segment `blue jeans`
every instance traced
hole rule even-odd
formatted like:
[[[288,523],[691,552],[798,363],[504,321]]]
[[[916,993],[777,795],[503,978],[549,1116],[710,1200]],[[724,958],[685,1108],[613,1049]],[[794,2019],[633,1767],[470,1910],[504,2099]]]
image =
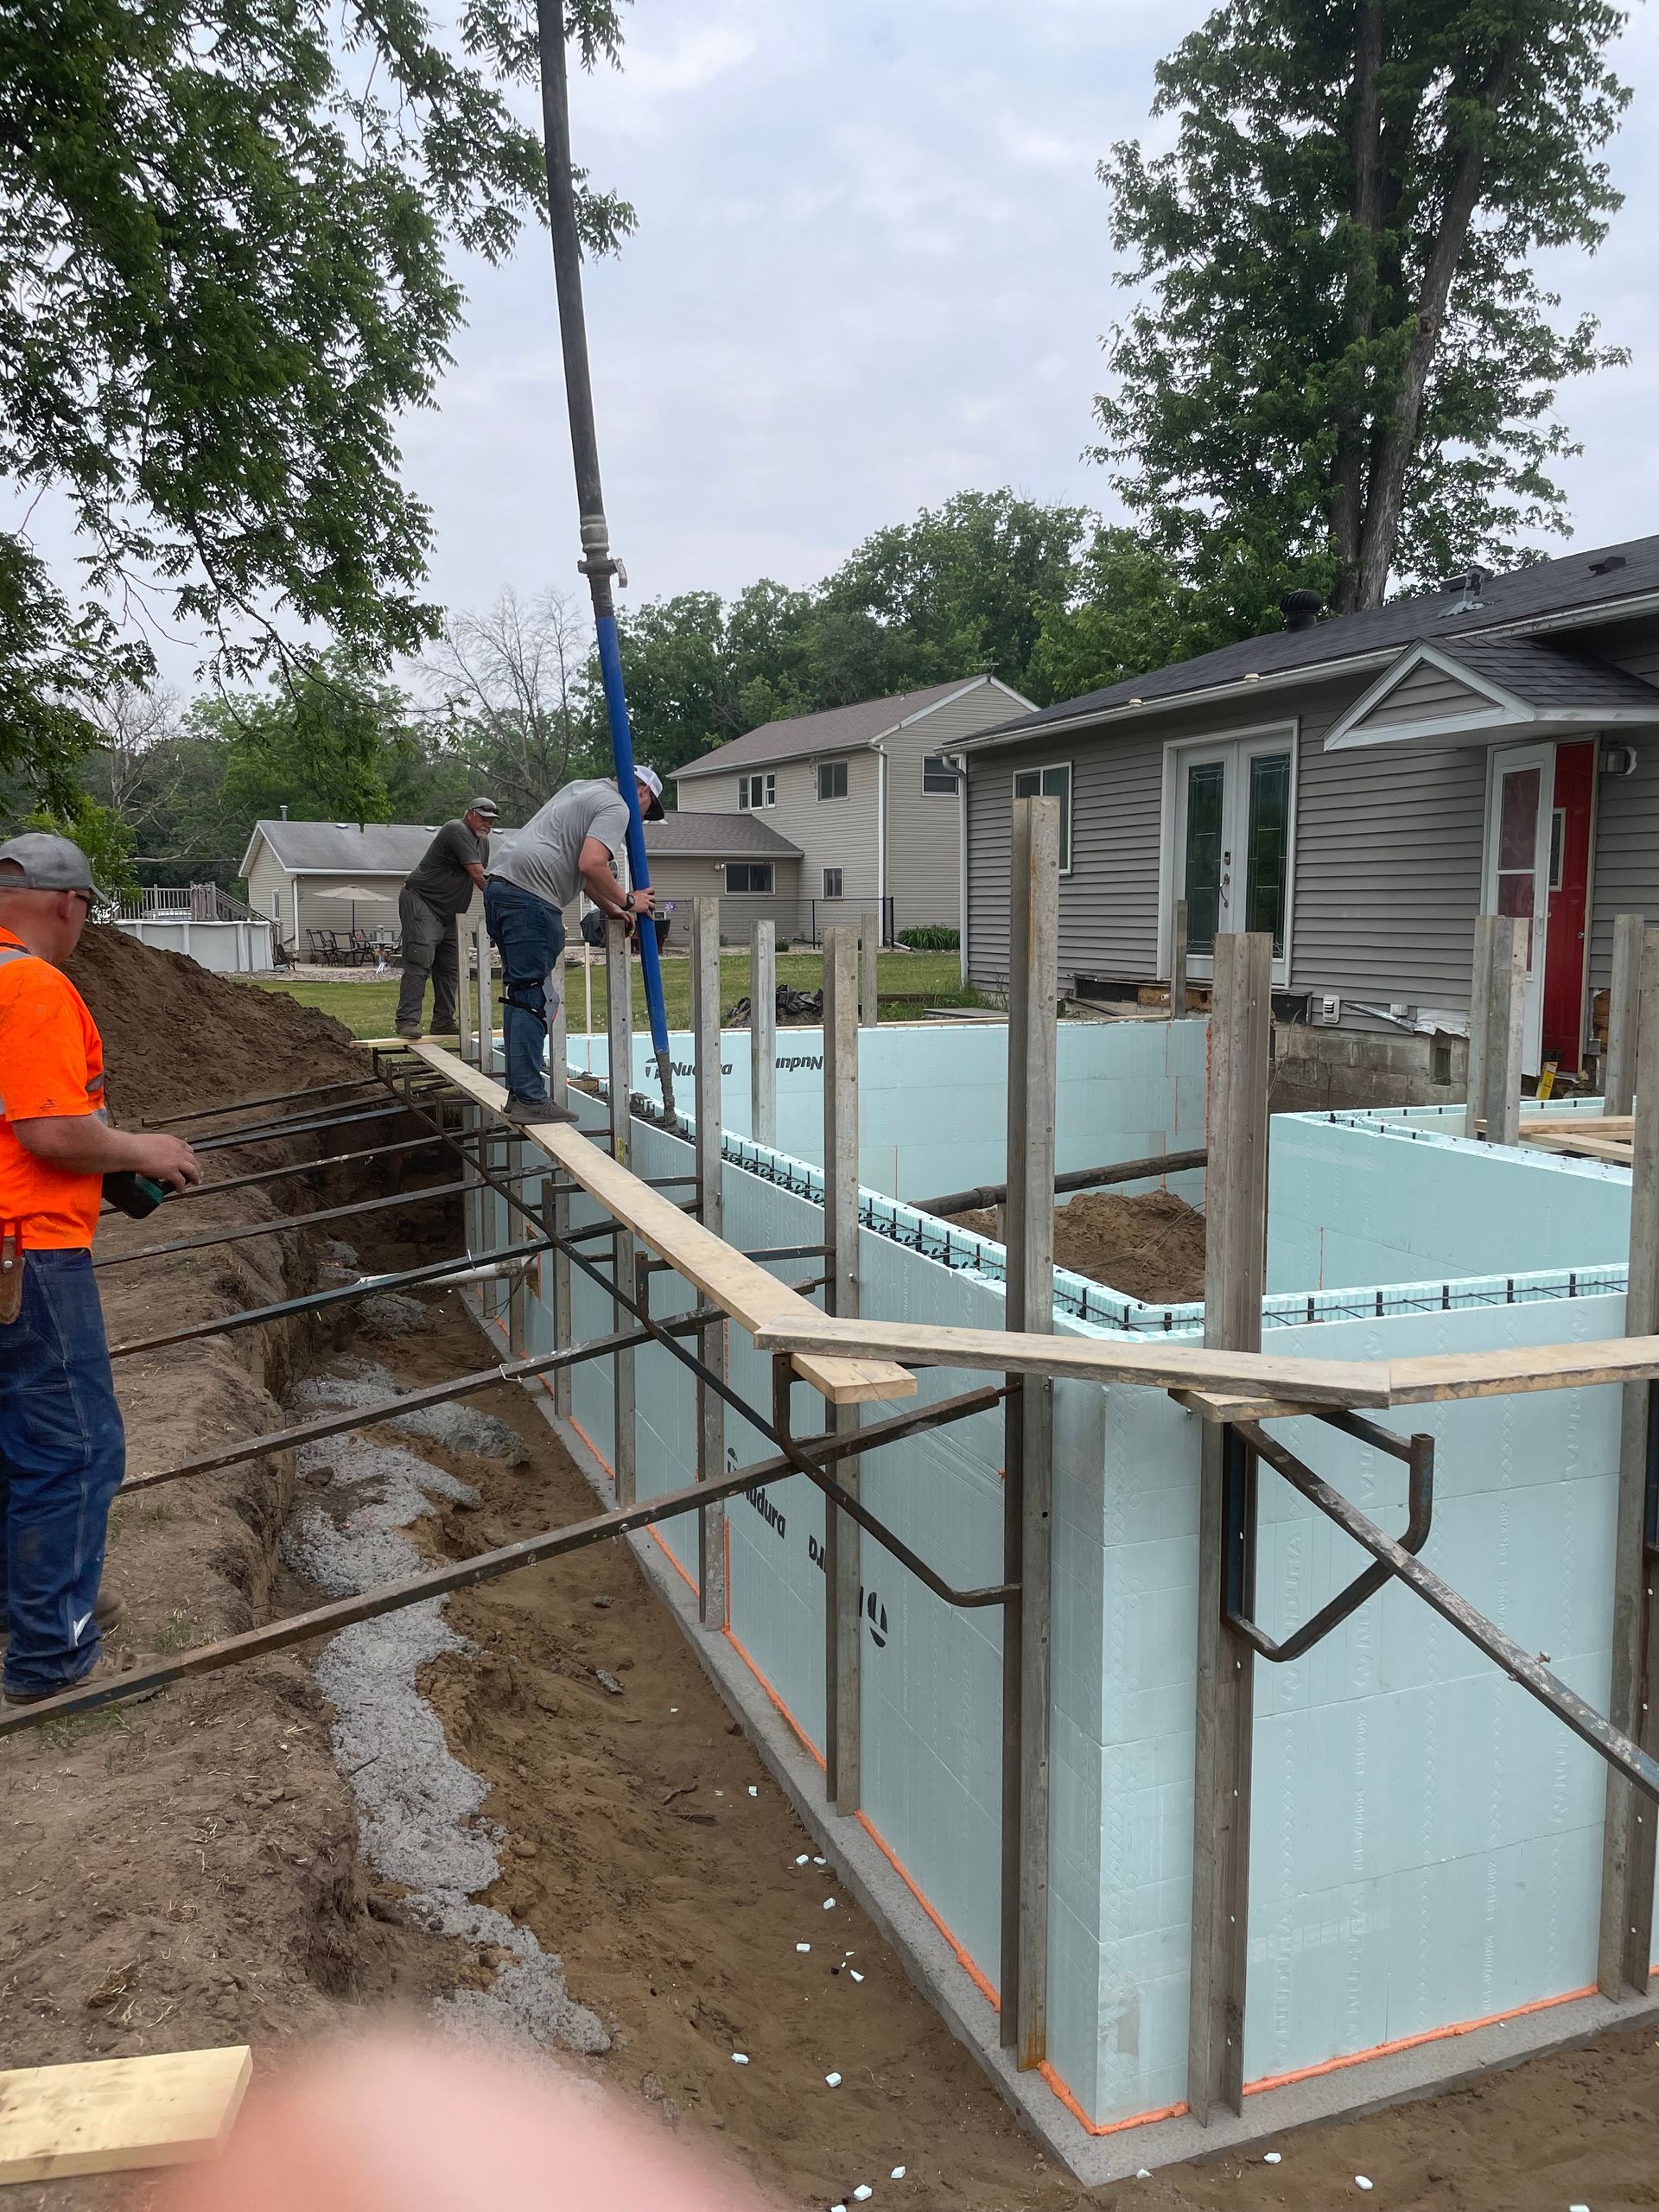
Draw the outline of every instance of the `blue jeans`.
[[[7,1693],[60,1689],[81,1679],[98,1660],[101,1636],[92,1615],[103,1569],[109,1505],[124,1477],[124,1440],[90,1251],[83,1248],[26,1252],[22,1310],[16,1322],[0,1325],[0,1558],[10,1631],[3,1678]]]
[[[501,958],[504,973],[504,1037],[508,1092],[515,1098],[540,1101],[549,1096],[544,1068],[548,1020],[557,1007],[556,996],[549,997],[548,980],[564,947],[563,913],[545,900],[505,879],[490,876],[486,884],[486,920],[490,938]]]

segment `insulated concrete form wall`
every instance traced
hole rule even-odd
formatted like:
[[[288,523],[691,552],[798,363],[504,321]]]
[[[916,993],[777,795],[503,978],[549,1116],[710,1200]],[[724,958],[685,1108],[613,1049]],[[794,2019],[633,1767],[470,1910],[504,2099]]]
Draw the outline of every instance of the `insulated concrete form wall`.
[[[1260,2088],[1581,1993],[1594,1980],[1604,1772],[1597,1758],[1408,1593],[1386,1590],[1294,1666],[1258,1665],[1245,2079]],[[1198,1423],[1159,1392],[1060,1383],[1056,1394],[1050,2060],[1052,2082],[1101,2130],[1178,2110],[1185,2091],[1198,1561]],[[1280,1287],[1267,1300],[1273,1348],[1316,1357],[1374,1358],[1618,1335],[1623,1320],[1619,1268],[1550,1269],[1559,1189],[1579,1185],[1610,1237],[1619,1182],[1414,1135],[1405,1122],[1287,1126],[1274,1169],[1277,1232],[1395,1257],[1373,1286]],[[1430,1564],[1600,1707],[1607,1697],[1619,1400],[1610,1389],[1480,1400],[1386,1418],[1434,1434],[1439,1455]],[[996,1981],[1001,1618],[939,1602],[865,1538],[862,1683],[866,1822],[988,1992]],[[730,1637],[757,1681],[816,1752],[823,1743],[823,1508],[810,1484],[794,1478],[729,1507]],[[925,1556],[960,1586],[999,1573],[1001,1421],[989,1416],[868,1456],[863,1495]],[[999,1325],[998,1254],[957,1232],[951,1265],[932,1256],[925,1217],[876,1201],[860,1240],[864,1311],[899,1319]],[[1262,1479],[1258,1617],[1281,1637],[1358,1570],[1360,1554],[1266,1470]],[[723,1174],[727,1236],[741,1249],[819,1240],[810,1166],[734,1142]],[[690,1478],[695,1454],[690,1378],[657,1349],[637,1356],[639,1495],[657,1494]],[[1404,1525],[1405,1469],[1314,1421],[1275,1424],[1289,1446],[1387,1528]],[[1499,1268],[1422,1292],[1421,1254],[1378,1234],[1378,1180],[1394,1173],[1406,1213],[1442,1213],[1441,1250],[1464,1239]],[[575,1370],[575,1419],[603,1460],[613,1461],[609,1365]],[[736,1329],[728,1332],[733,1383],[753,1404],[770,1405],[770,1367]],[[637,1173],[690,1173],[685,1143],[636,1122]],[[605,1293],[579,1276],[573,1324],[578,1341],[612,1325]],[[760,1457],[769,1447],[736,1414],[725,1424],[728,1465]],[[1057,1271],[1057,1328],[1105,1335],[1064,1306],[1081,1287]],[[696,1537],[688,1520],[659,1537],[689,1578]],[[672,1276],[653,1277],[655,1311],[683,1311],[690,1294]],[[797,1386],[797,1430],[817,1425],[819,1402]],[[925,1397],[983,1378],[926,1373]],[[1177,1308],[1164,1325],[1190,1341],[1197,1317]],[[551,1341],[546,1315],[532,1313],[531,1342]]]
[[[885,1025],[859,1032],[861,1183],[889,1198],[915,1199],[1006,1179],[1006,1098],[1007,1032],[1002,1024]],[[1107,1026],[1093,1022],[1062,1023],[1058,1032],[1056,1141],[1058,1170],[1081,1168],[1201,1147],[1205,1140],[1207,1023],[1192,1020]],[[823,1152],[823,1036],[819,1028],[780,1029],[776,1047],[779,1152],[817,1166]],[[750,1135],[749,1032],[734,1029],[722,1036],[722,1118],[728,1133]],[[660,1096],[651,1038],[635,1033],[632,1087],[652,1100]],[[607,1039],[572,1040],[572,1068],[607,1073]],[[670,1039],[677,1083],[690,1084],[693,1048],[690,1033],[674,1033]],[[1202,1172],[1190,1171],[1169,1180],[1169,1188],[1196,1204],[1202,1198]]]

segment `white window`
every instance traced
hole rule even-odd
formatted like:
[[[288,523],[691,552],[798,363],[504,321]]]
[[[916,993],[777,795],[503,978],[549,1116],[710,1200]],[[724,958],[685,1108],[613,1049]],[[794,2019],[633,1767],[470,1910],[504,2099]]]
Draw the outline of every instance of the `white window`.
[[[280,893],[274,891],[271,895],[271,910],[273,920],[281,922],[281,904]]]
[[[922,766],[921,788],[924,795],[956,795],[959,781],[958,772],[945,755],[935,755],[925,757]]]
[[[825,900],[840,900],[842,897],[842,870],[839,868],[825,868],[823,871],[823,896]]]
[[[1059,800],[1059,861],[1061,873],[1069,873],[1071,864],[1071,766],[1066,762],[1015,772],[1013,787],[1014,798],[1052,797]]]
[[[1208,975],[1217,934],[1257,931],[1272,937],[1274,982],[1287,980],[1294,825],[1294,727],[1282,726],[1224,740],[1198,740],[1170,745],[1166,750],[1160,946],[1167,960],[1168,908],[1174,899],[1186,900],[1189,963],[1192,974]]]
[[[747,774],[739,779],[738,803],[740,810],[756,810],[776,806],[776,772]]]
[[[774,871],[772,863],[747,862],[744,863],[728,863],[725,871],[726,889],[728,895],[772,895],[774,885]]]
[[[849,796],[849,772],[847,761],[820,762],[817,770],[817,797],[820,801],[844,799]]]

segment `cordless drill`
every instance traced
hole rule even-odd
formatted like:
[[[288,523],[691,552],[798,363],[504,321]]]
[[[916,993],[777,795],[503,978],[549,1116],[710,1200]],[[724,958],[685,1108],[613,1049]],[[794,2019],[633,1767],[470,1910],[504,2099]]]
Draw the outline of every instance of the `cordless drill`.
[[[133,1219],[143,1219],[158,1208],[168,1194],[167,1186],[136,1171],[121,1171],[104,1173],[102,1182],[104,1201]]]

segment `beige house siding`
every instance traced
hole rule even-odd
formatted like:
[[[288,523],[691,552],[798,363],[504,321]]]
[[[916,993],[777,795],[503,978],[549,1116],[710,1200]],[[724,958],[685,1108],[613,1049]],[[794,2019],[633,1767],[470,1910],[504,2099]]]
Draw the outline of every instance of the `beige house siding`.
[[[677,952],[687,950],[690,938],[693,901],[699,897],[720,899],[721,942],[747,944],[753,921],[772,919],[781,942],[795,932],[799,906],[799,864],[791,858],[756,855],[753,859],[774,868],[773,895],[727,893],[725,864],[701,856],[663,855],[652,857],[652,880],[658,897],[659,912],[664,902],[674,902],[667,946]]]
[[[823,901],[823,871],[829,867],[842,868],[844,919],[855,922],[861,904],[873,903],[878,893],[878,755],[868,749],[822,756],[826,760],[845,760],[849,772],[846,799],[818,800],[817,759],[783,762],[770,771],[748,771],[776,775],[776,804],[760,810],[760,819],[803,851],[788,926],[791,936],[806,933],[810,901]],[[738,772],[687,779],[677,785],[682,811],[738,812]],[[826,915],[820,905],[819,925],[842,918],[833,909]]]
[[[289,880],[263,840],[247,877],[247,902],[257,913],[271,918],[282,940],[287,944],[292,937],[294,923]]]
[[[957,793],[925,793],[922,788],[923,762],[927,756],[950,753],[965,739],[1014,718],[1022,710],[1022,698],[994,683],[981,682],[880,741],[887,762],[887,891],[894,900],[894,930],[931,923],[957,927],[960,918],[960,802]]]

